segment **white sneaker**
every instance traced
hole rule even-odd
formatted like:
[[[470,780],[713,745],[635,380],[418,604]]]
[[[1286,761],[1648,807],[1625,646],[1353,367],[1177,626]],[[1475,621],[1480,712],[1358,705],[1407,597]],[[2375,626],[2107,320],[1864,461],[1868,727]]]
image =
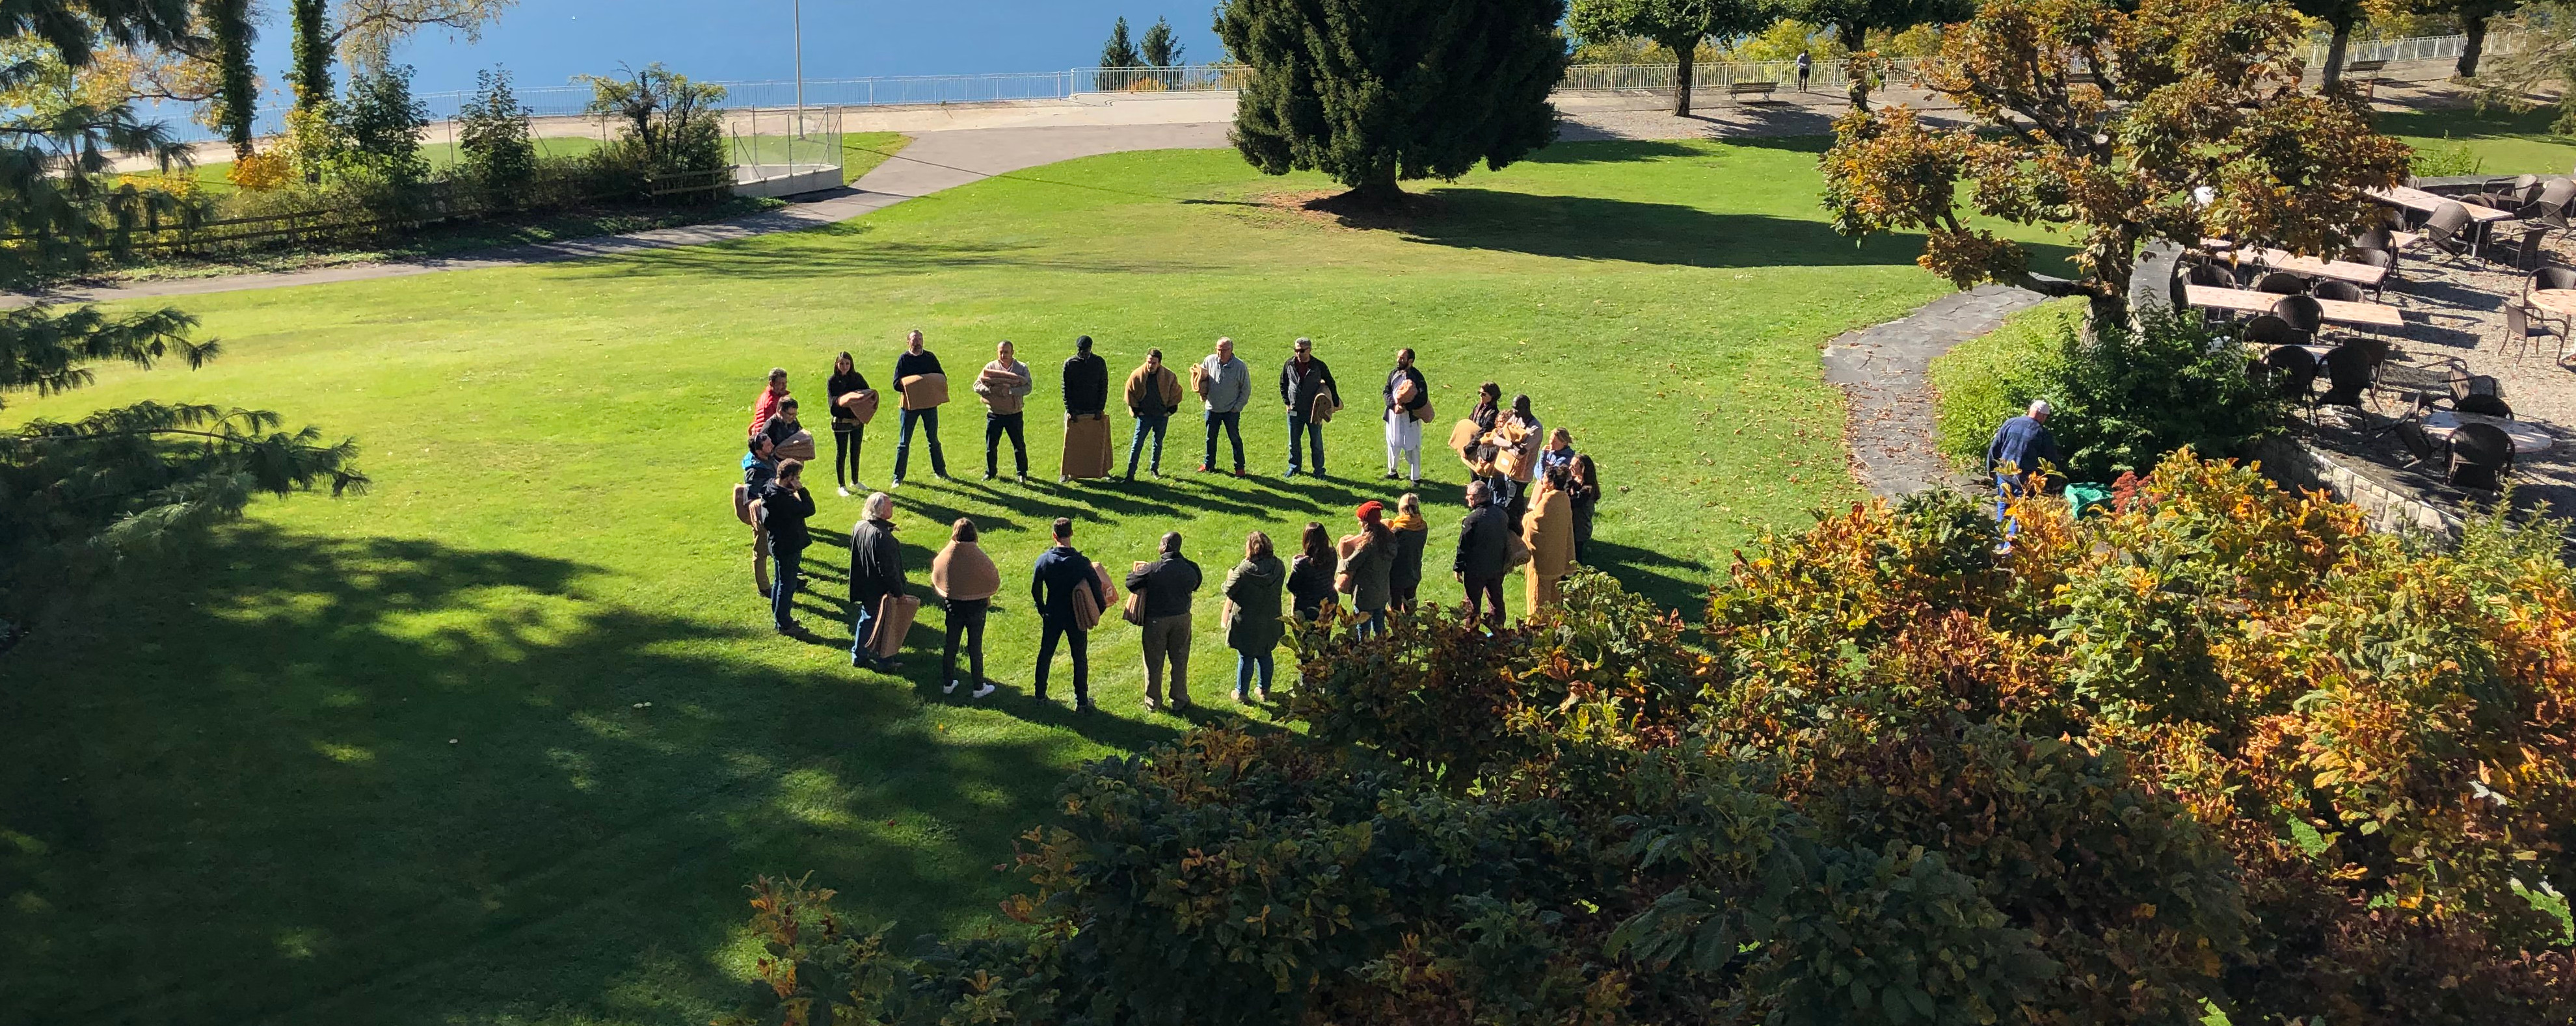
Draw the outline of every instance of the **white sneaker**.
[[[954,692],[961,682],[953,679],[943,686],[942,691],[943,694],[950,694]]]
[[[994,685],[987,683],[970,693],[970,698],[979,699],[986,697],[993,693],[997,689]]]
[[[850,490],[846,486],[835,489],[841,498],[847,498],[851,496]]]

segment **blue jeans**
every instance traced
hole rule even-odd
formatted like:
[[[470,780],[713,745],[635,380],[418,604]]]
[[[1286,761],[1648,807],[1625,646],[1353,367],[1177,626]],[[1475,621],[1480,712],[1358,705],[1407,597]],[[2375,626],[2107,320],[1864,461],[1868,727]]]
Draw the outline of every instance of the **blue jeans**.
[[[1273,678],[1274,662],[1274,651],[1264,651],[1256,655],[1248,652],[1238,651],[1238,680],[1235,691],[1239,694],[1245,692],[1253,685],[1256,667],[1258,671],[1258,690],[1265,693],[1269,690]]]
[[[1151,467],[1154,473],[1158,474],[1169,417],[1165,416],[1140,417],[1136,420],[1125,477],[1133,480],[1138,460],[1143,448],[1147,434],[1151,433],[1153,440]]]
[[[938,409],[934,407],[920,410],[905,409],[901,411],[898,445],[893,474],[893,479],[899,482],[905,475],[916,423],[924,425],[930,457],[935,475],[945,478],[946,474],[943,455],[938,433]]]
[[[871,635],[876,624],[876,600],[864,601],[854,601],[852,621],[853,639],[851,654],[855,664],[876,662],[877,658],[870,649]]]
[[[1386,630],[1386,611],[1381,609],[1373,611],[1360,611],[1354,628],[1356,640],[1366,640],[1374,636],[1383,636]]]
[[[792,601],[800,583],[798,569],[801,559],[802,546],[782,550],[773,541],[772,550],[773,567],[771,599],[775,626],[782,631],[794,627],[792,616]]]
[[[2037,490],[2023,476],[1996,471],[1994,475],[1997,488],[1995,516],[2001,524],[2007,548],[2018,532],[2018,522],[2008,514],[2009,503],[2015,499],[2035,494]]]
[[[1207,411],[1204,416],[1207,428],[1205,464],[1213,469],[1216,465],[1218,435],[1221,427],[1231,441],[1234,469],[1239,473],[1244,469],[1245,463],[1243,443],[1240,433],[1240,412],[1225,412]]]
[[[1301,431],[1311,443],[1312,455],[1312,472],[1319,477],[1325,473],[1322,424],[1310,420],[1302,414],[1291,412],[1288,416],[1288,451],[1289,469],[1292,473],[1302,470],[1300,443]]]

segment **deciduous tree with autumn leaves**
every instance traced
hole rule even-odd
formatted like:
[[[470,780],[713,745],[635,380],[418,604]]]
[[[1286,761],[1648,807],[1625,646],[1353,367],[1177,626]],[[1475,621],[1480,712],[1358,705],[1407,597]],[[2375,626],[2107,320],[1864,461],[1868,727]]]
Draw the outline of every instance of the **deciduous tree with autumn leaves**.
[[[1928,236],[1919,263],[1964,288],[1992,280],[2052,294],[2088,296],[2094,318],[2124,319],[2140,246],[2158,238],[2190,245],[2215,234],[2315,255],[2338,253],[2357,225],[2377,212],[2363,190],[2402,183],[2411,151],[2371,128],[2365,108],[2342,91],[2301,89],[2303,35],[2294,10],[2283,4],[2245,0],[2144,0],[2131,6],[2099,0],[1987,0],[1972,19],[1945,30],[1939,57],[1926,61],[1921,75],[1932,90],[1959,103],[1973,124],[1940,126],[1903,107],[1849,113],[1836,124],[1836,142],[1823,159],[1827,208],[1846,235],[1915,230]],[[2050,226],[2070,233],[2079,274],[2070,281],[2034,272],[2029,249],[1999,234],[1996,222]]]

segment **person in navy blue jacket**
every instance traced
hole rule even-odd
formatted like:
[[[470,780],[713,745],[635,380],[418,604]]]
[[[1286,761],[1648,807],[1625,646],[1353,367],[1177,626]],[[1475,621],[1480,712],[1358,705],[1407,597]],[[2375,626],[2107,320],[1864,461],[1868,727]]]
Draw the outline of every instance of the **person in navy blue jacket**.
[[[2044,473],[2043,464],[2053,469],[2063,461],[2053,436],[2044,425],[2052,409],[2044,399],[2030,403],[2025,415],[2009,419],[1997,431],[1986,454],[1986,469],[1994,476],[1999,491],[2008,497],[2035,490]]]
[[[1054,545],[1039,556],[1034,565],[1031,586],[1031,598],[1041,617],[1042,637],[1034,678],[1034,694],[1041,700],[1046,698],[1047,676],[1059,639],[1069,642],[1076,709],[1088,711],[1093,707],[1088,694],[1087,632],[1074,619],[1074,596],[1077,589],[1088,589],[1097,608],[1107,612],[1109,602],[1089,559],[1072,546],[1072,521],[1060,517],[1053,522]]]

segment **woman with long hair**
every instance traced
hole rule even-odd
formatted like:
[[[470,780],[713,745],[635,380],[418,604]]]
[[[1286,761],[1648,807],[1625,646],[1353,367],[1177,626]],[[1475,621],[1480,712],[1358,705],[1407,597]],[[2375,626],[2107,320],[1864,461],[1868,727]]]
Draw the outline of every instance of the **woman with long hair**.
[[[1589,453],[1575,455],[1571,465],[1573,485],[1569,492],[1574,518],[1574,562],[1588,567],[1592,565],[1589,556],[1595,512],[1601,493],[1596,464]]]
[[[872,391],[864,375],[856,370],[852,355],[845,350],[837,357],[826,387],[831,416],[831,424],[834,446],[834,471],[839,496],[848,497],[854,488],[863,493],[869,489],[859,475],[859,459],[865,426],[850,405],[853,398]]]
[[[1281,590],[1289,572],[1273,552],[1273,544],[1266,534],[1255,530],[1246,536],[1244,558],[1226,577],[1221,588],[1225,603],[1223,614],[1226,644],[1238,652],[1237,682],[1232,695],[1237,704],[1244,703],[1257,675],[1257,693],[1260,701],[1269,701],[1274,668],[1274,652],[1283,635]]]
[[[1324,606],[1336,604],[1334,580],[1337,558],[1332,538],[1322,523],[1310,521],[1302,531],[1300,553],[1292,560],[1286,585],[1292,601],[1292,608],[1299,620],[1310,623],[1319,620]]]
[[[1339,571],[1349,577],[1354,609],[1359,618],[1355,626],[1356,637],[1362,640],[1385,633],[1387,611],[1392,599],[1392,571],[1396,556],[1397,540],[1382,518],[1383,504],[1370,500],[1357,508],[1355,518],[1361,523],[1361,533],[1344,550]]]
[[[998,593],[1000,582],[997,566],[978,546],[978,529],[970,519],[960,518],[953,523],[951,541],[934,557],[930,571],[933,590],[946,603],[946,622],[941,677],[943,693],[952,693],[962,684],[971,680],[970,698],[983,698],[996,690],[985,675],[983,646],[984,630],[993,596]],[[971,679],[961,679],[955,675],[962,637],[969,660]]]

